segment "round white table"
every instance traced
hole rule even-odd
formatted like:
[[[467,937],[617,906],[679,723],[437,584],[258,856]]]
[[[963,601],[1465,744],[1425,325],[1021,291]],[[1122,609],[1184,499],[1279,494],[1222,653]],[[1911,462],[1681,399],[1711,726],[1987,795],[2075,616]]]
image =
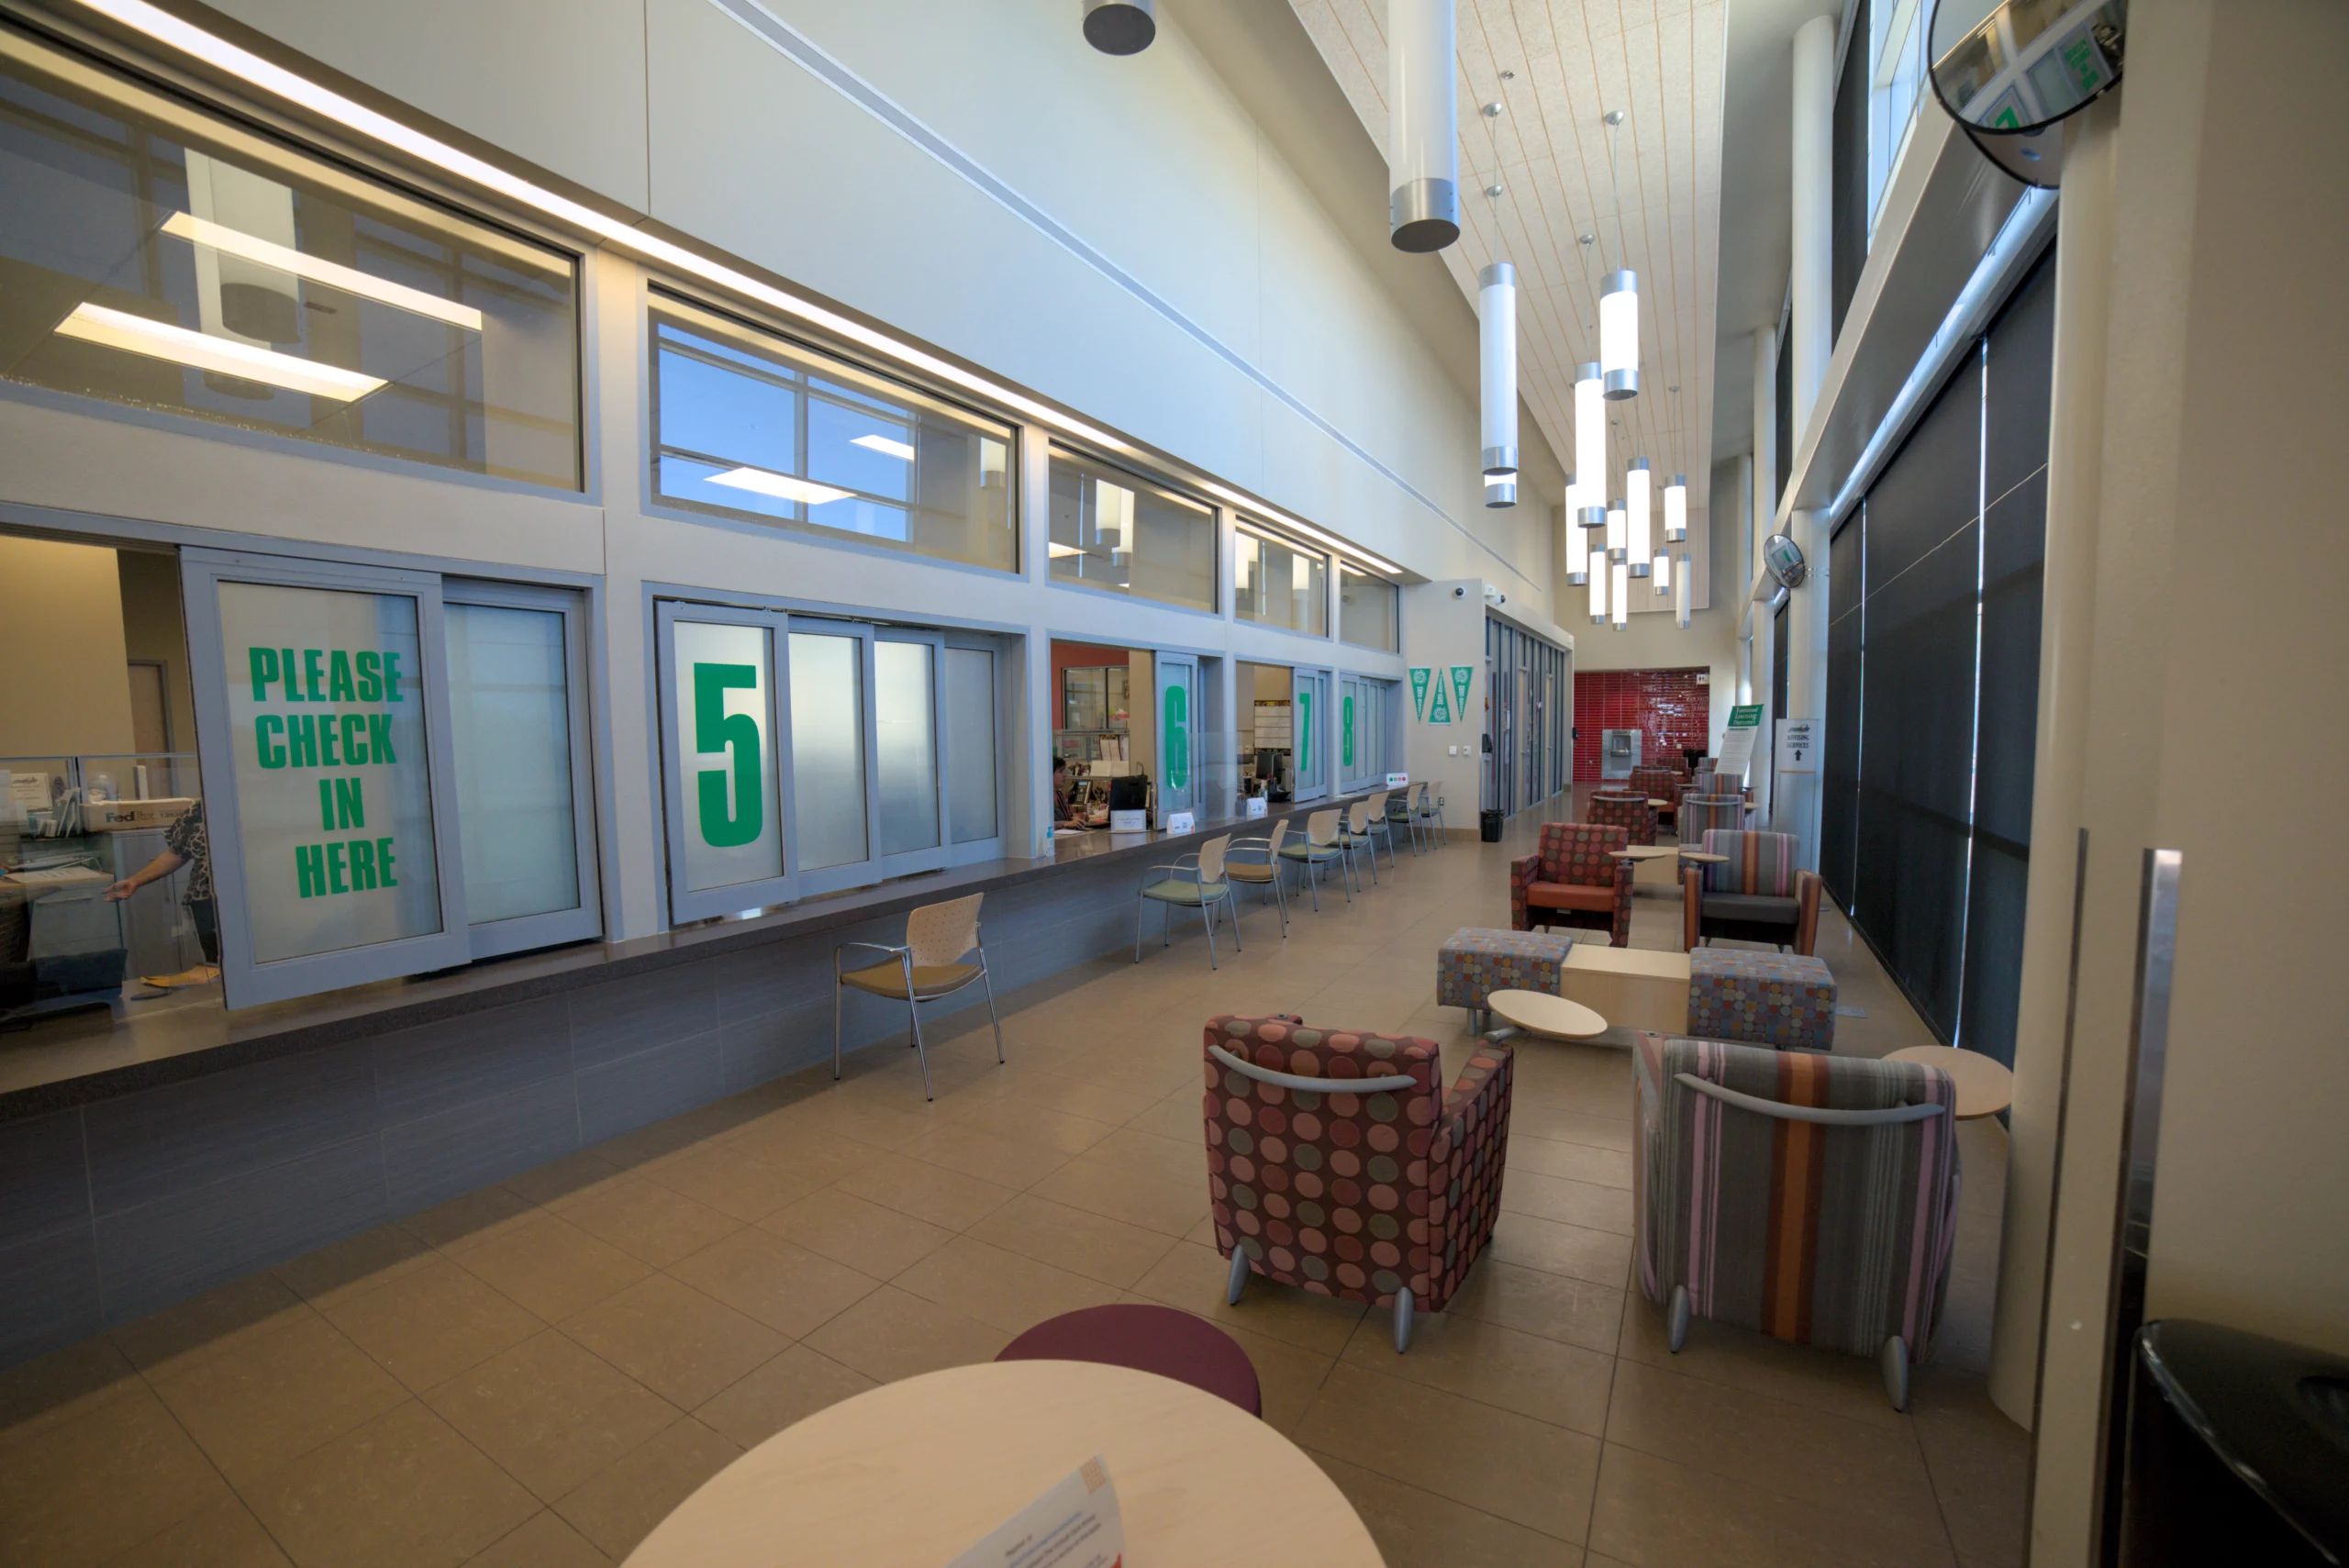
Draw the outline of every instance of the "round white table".
[[[1583,1040],[1606,1032],[1609,1021],[1593,1008],[1561,996],[1533,991],[1512,989],[1489,993],[1486,1007],[1496,1016],[1527,1033],[1558,1039]]]
[[[1323,1470],[1274,1428],[1222,1399],[1158,1375],[1085,1362],[1022,1361],[963,1366],[889,1384],[812,1415],[750,1451],[685,1499],[627,1559],[625,1568],[941,1568],[1099,1452],[1115,1485],[1130,1562],[1136,1567],[1213,1563],[1221,1568],[1382,1568],[1383,1560],[1358,1516]]]
[[[1971,1119],[1992,1115],[2010,1106],[2014,1076],[2009,1069],[1986,1054],[1959,1048],[1930,1045],[1906,1048],[1887,1053],[1886,1060],[1938,1066],[1953,1077],[1958,1096],[1954,1115],[1957,1119]]]

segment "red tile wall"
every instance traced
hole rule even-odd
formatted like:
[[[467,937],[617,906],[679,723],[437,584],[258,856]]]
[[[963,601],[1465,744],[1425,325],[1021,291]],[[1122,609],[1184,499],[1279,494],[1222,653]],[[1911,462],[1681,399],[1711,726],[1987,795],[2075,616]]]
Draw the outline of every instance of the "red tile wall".
[[[1652,758],[1684,746],[1708,746],[1709,723],[1709,687],[1704,682],[1709,671],[1703,668],[1575,673],[1574,777],[1578,782],[1599,780],[1602,731],[1612,728],[1638,728],[1643,731],[1642,758]]]

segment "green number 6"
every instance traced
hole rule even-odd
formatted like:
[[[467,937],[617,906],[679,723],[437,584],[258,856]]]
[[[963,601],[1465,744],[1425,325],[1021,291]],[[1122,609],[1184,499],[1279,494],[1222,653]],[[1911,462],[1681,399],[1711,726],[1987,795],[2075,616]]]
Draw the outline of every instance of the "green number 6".
[[[726,769],[699,771],[696,781],[702,836],[707,844],[720,849],[754,842],[763,832],[762,750],[757,721],[749,714],[727,714],[724,695],[729,689],[757,689],[758,670],[748,664],[696,663],[694,668],[695,748],[699,753],[730,751],[733,778],[734,812],[729,813]]]

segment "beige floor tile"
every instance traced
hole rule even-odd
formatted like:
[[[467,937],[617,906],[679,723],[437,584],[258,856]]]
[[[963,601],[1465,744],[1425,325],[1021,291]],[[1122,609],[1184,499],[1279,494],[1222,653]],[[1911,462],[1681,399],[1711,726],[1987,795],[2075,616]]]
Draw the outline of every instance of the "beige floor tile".
[[[231,1483],[239,1487],[402,1404],[408,1393],[394,1377],[322,1318],[309,1312],[195,1362],[150,1379],[159,1396]]]
[[[1623,1290],[1500,1261],[1488,1255],[1476,1261],[1461,1290],[1451,1300],[1444,1311],[1614,1355],[1624,1307]]]
[[[1187,1087],[1153,1104],[1151,1108],[1126,1125],[1132,1130],[1179,1142],[1200,1142],[1204,1135],[1202,1094]]]
[[[878,1286],[878,1281],[764,1230],[746,1228],[674,1264],[669,1273],[793,1340],[804,1336]]]
[[[314,1306],[320,1307],[366,1293],[429,1264],[433,1251],[410,1231],[398,1225],[384,1225],[300,1257],[273,1271],[276,1277]]]
[[[12,1446],[0,1456],[0,1561],[14,1568],[72,1568],[104,1560],[201,1512],[230,1496],[218,1472],[161,1403],[141,1385],[120,1396],[76,1412],[47,1427],[37,1439]]]
[[[1534,1136],[1513,1125],[1507,1152],[1507,1177],[1512,1180],[1522,1173],[1573,1180],[1597,1185],[1628,1189],[1633,1184],[1630,1151]]]
[[[215,1354],[223,1353],[295,1319],[315,1315],[285,1283],[268,1273],[250,1276],[113,1330],[112,1340],[133,1365],[151,1376],[184,1370]]]
[[[435,1412],[542,1501],[552,1502],[677,1418],[681,1411],[559,1331],[549,1329],[426,1392],[423,1399]]]
[[[969,1236],[1030,1259],[1123,1289],[1129,1288],[1174,1247],[1174,1240],[1163,1233],[1023,1193],[971,1228]]]
[[[1628,1112],[1623,1116],[1587,1114],[1543,1106],[1523,1119],[1519,1119],[1512,1103],[1510,1159],[1514,1159],[1519,1138],[1566,1143],[1629,1154],[1633,1144],[1633,1129]]]
[[[1216,1325],[1245,1351],[1258,1376],[1263,1419],[1292,1439],[1335,1363],[1335,1359],[1226,1322]],[[1146,1300],[1129,1292],[1124,1300]]]
[[[562,1323],[562,1330],[602,1358],[681,1409],[697,1406],[782,1350],[786,1340],[766,1326],[668,1275],[654,1274]]]
[[[547,1321],[560,1320],[607,1297],[651,1272],[647,1264],[549,1212],[537,1211],[524,1220],[453,1255],[465,1269]]]
[[[897,1275],[892,1283],[897,1288],[1015,1335],[1062,1313],[1115,1302],[1120,1291],[1116,1286],[1064,1271],[962,1235]]]
[[[740,1446],[688,1417],[662,1430],[583,1485],[558,1505],[556,1511],[595,1547],[616,1560],[625,1556],[685,1499],[741,1452]]]
[[[1366,1310],[1360,1303],[1329,1298],[1258,1277],[1251,1279],[1237,1307],[1225,1302],[1230,1265],[1210,1247],[1180,1242],[1134,1286],[1135,1292],[1149,1298],[1186,1309],[1222,1326],[1241,1328],[1320,1354],[1336,1357],[1342,1350]]]
[[[788,1151],[768,1142],[703,1143],[641,1172],[644,1177],[745,1223],[751,1222],[817,1189],[820,1184],[795,1166]]]
[[[944,1123],[908,1143],[900,1152],[908,1157],[1015,1189],[1024,1188],[1065,1164],[1073,1155],[1049,1144],[1008,1139],[958,1122]]]
[[[596,1151],[580,1151],[508,1179],[501,1184],[509,1192],[534,1205],[559,1210],[584,1193],[593,1191],[604,1184],[629,1173],[629,1169]]]
[[[1195,1106],[1194,1123],[1186,1138],[1165,1138],[1130,1126],[1116,1130],[1087,1153],[1086,1159],[1150,1174],[1174,1186],[1191,1186],[1204,1192],[1208,1181],[1203,1125]]]
[[[729,1142],[780,1160],[794,1175],[818,1185],[827,1185],[889,1152],[878,1145],[830,1131],[802,1118],[790,1117],[786,1109],[758,1119],[747,1127]]]
[[[1114,1127],[1121,1126],[1148,1111],[1160,1095],[1134,1086],[1116,1083],[1081,1082],[1060,1076],[1024,1081],[1009,1085],[1009,1093],[1018,1099]]]
[[[654,1268],[663,1268],[739,1229],[743,1222],[667,1187],[631,1174],[597,1184],[558,1207],[562,1218]]]
[[[1981,1380],[1928,1365],[1913,1372],[1910,1407],[1912,1424],[1955,1551],[1970,1568],[2018,1568],[2023,1558],[2025,1518],[2023,1508],[2031,1451],[2031,1436],[1995,1407]]]
[[[413,1392],[418,1392],[522,1341],[544,1327],[540,1319],[451,1262],[436,1256],[428,1264],[363,1295],[331,1300],[322,1312],[341,1332]]]
[[[1581,1548],[1320,1452],[1312,1456],[1345,1495],[1372,1534],[1387,1568],[1575,1568],[1585,1561]]]
[[[864,1145],[885,1150],[898,1149],[926,1130],[938,1118],[920,1099],[918,1084],[911,1088],[903,1103],[878,1104],[866,1097],[849,1097],[836,1085],[828,1085],[822,1092],[790,1107],[792,1117],[811,1129],[823,1130]]]
[[[1694,1318],[1682,1350],[1675,1355],[1670,1349],[1664,1306],[1647,1301],[1634,1286],[1625,1305],[1619,1356],[1856,1420],[1887,1428],[1899,1426],[1904,1418],[1887,1402],[1875,1360],[1782,1341],[1751,1329]]]
[[[964,1229],[1014,1196],[1014,1189],[894,1153],[840,1180],[837,1189],[952,1230]]]
[[[1934,1515],[1891,1521],[1842,1508],[1825,1509],[1790,1496],[1609,1443],[1600,1464],[1588,1541],[1593,1550],[1639,1568],[1690,1568],[1698,1564],[1734,1563],[1749,1568],[1945,1568],[1954,1563]]]
[[[817,1192],[762,1219],[758,1227],[875,1279],[887,1279],[944,1243],[956,1232],[833,1187]]]
[[[1595,1437],[1605,1435],[1614,1358],[1610,1355],[1509,1329],[1471,1317],[1448,1314],[1419,1315],[1407,1354],[1394,1351],[1391,1315],[1382,1310],[1367,1313],[1345,1348],[1341,1363],[1418,1383]]]
[[[1563,1223],[1504,1208],[1487,1245],[1487,1255],[1500,1261],[1614,1287],[1621,1287],[1630,1276],[1631,1238],[1626,1235]]]
[[[398,1224],[438,1250],[454,1256],[495,1237],[538,1212],[535,1206],[508,1184],[481,1188],[427,1209],[399,1218]]]
[[[230,1494],[108,1562],[107,1568],[290,1568],[290,1561],[241,1499]]]
[[[1087,1155],[1070,1162],[1030,1189],[1037,1195],[1178,1238],[1190,1229],[1209,1206],[1203,1151],[1199,1171],[1190,1180],[1174,1180],[1128,1165],[1110,1163]]]
[[[952,1124],[1038,1148],[1054,1150],[1070,1156],[1084,1152],[1115,1129],[1114,1124],[1059,1110],[1007,1094],[993,1095],[951,1108]]]
[[[542,1511],[472,1559],[466,1568],[601,1568],[612,1561],[552,1510]]]
[[[146,1385],[129,1361],[110,1339],[102,1336],[55,1351],[0,1372],[0,1453],[11,1443],[37,1435],[50,1427],[120,1397],[145,1391]]]
[[[825,1407],[879,1385],[874,1380],[804,1345],[792,1345],[695,1409],[696,1418],[746,1449]]]
[[[1340,1363],[1330,1374],[1300,1427],[1297,1440],[1303,1445],[1557,1539],[1580,1542],[1585,1533],[1601,1445],[1598,1440],[1421,1385]]]
[[[887,1382],[953,1366],[990,1361],[1013,1337],[1010,1333],[889,1285],[884,1285],[807,1337],[806,1343],[811,1349],[875,1380]]]
[[[299,1568],[436,1568],[462,1563],[527,1520],[539,1506],[529,1493],[424,1406],[411,1400],[244,1489],[247,1503]]]
[[[1628,1187],[1607,1186],[1512,1169],[1507,1173],[1500,1199],[1503,1211],[1524,1214],[1628,1237],[1633,1233],[1631,1193]]]

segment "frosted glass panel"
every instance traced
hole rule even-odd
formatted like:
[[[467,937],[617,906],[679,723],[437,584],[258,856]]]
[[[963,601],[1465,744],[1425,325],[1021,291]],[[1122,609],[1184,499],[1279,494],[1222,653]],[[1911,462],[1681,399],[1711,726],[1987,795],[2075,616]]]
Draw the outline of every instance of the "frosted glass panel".
[[[445,609],[456,774],[468,918],[476,924],[578,907],[579,892],[563,616],[554,611],[450,603]]]
[[[945,714],[951,747],[950,810],[952,840],[958,844],[997,837],[996,695],[993,654],[987,651],[951,648],[946,651]]]
[[[934,715],[934,650],[930,644],[881,640],[875,645],[877,756],[881,821],[881,853],[887,855],[936,847],[940,842],[937,753]]]
[[[788,636],[793,773],[799,870],[809,872],[868,860],[863,724],[863,702],[860,639],[850,636],[793,632]]]
[[[758,626],[678,621],[673,627],[679,776],[685,817],[684,855],[686,887],[695,891],[776,877],[783,873],[783,847],[772,732],[772,666],[770,632]]]

